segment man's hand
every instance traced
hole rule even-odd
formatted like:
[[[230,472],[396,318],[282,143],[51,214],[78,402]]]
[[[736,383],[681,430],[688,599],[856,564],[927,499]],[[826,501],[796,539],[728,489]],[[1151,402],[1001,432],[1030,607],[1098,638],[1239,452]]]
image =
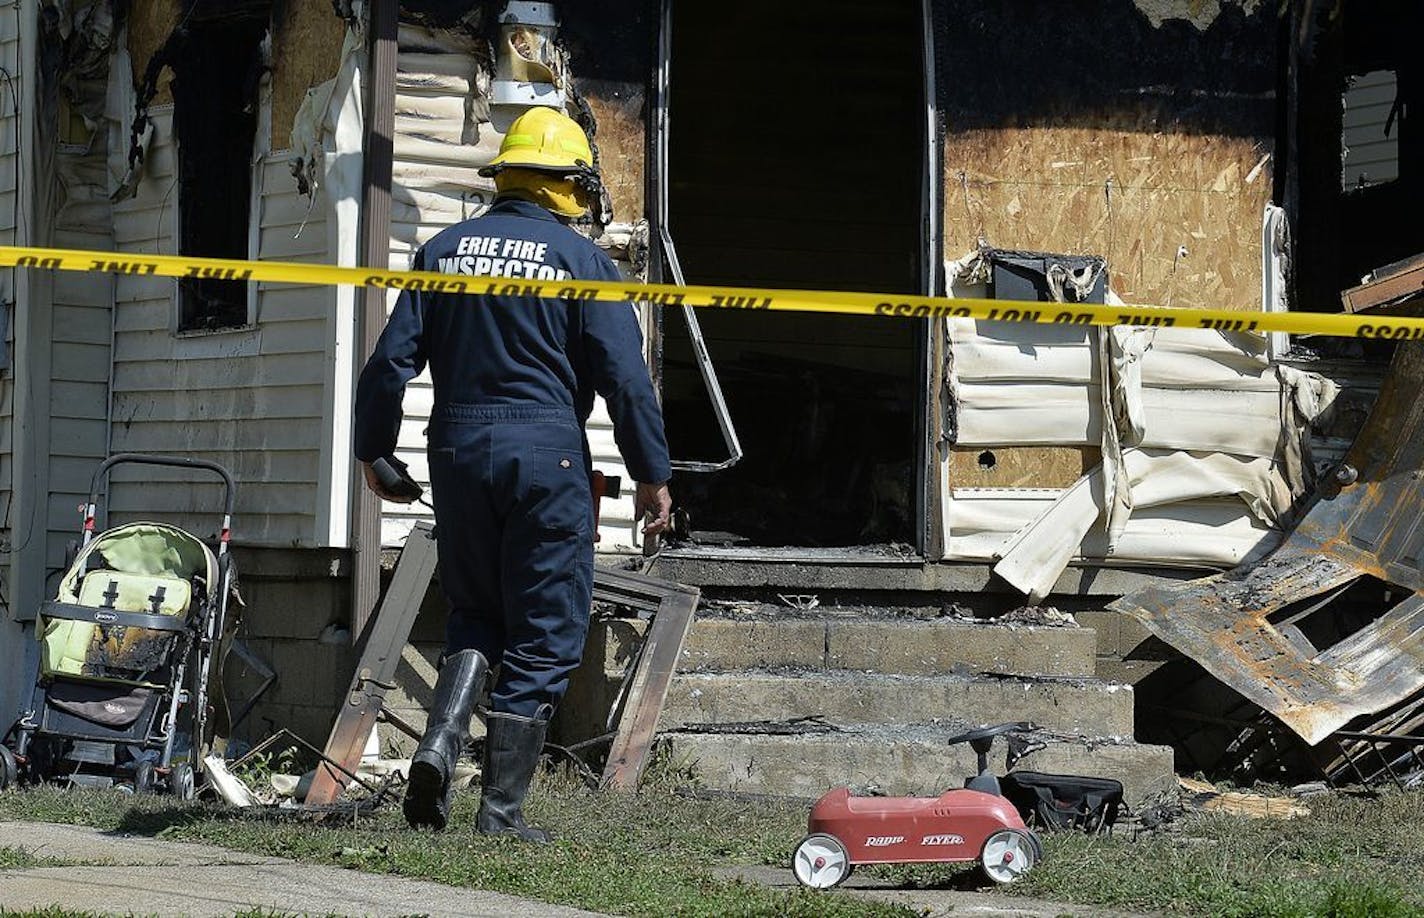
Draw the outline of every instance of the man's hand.
[[[636,487],[635,502],[635,520],[648,520],[644,525],[642,531],[645,536],[658,534],[666,530],[670,523],[672,499],[666,482],[653,484],[639,482]]]
[[[412,503],[416,498],[394,494],[383,487],[371,464],[366,462],[361,462],[367,487],[374,493],[383,500],[395,503],[406,504]]]

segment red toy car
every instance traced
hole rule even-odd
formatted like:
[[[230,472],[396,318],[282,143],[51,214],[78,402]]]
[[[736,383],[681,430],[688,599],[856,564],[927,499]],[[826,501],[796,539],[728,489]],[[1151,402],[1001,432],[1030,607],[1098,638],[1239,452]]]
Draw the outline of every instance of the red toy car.
[[[832,888],[847,878],[855,866],[865,864],[979,862],[986,877],[997,883],[1011,883],[1030,871],[1042,858],[1042,846],[1036,835],[1028,829],[1013,804],[999,794],[998,780],[987,768],[987,758],[994,736],[1033,728],[1031,724],[1017,723],[978,729],[953,738],[948,743],[969,742],[979,758],[979,775],[967,781],[967,789],[949,790],[937,798],[853,796],[846,786],[828,792],[813,805],[808,822],[808,833],[793,853],[792,868],[799,883],[812,888]]]

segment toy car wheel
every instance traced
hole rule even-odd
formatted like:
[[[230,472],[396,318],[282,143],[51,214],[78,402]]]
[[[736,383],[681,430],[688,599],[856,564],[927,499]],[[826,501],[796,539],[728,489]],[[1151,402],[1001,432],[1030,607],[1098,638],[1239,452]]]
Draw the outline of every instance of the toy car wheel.
[[[1002,829],[991,834],[985,842],[981,854],[981,867],[985,875],[995,883],[1004,884],[1015,882],[1030,871],[1039,861],[1039,848],[1031,834],[1017,829]]]
[[[169,788],[171,793],[180,800],[189,801],[195,799],[196,792],[194,772],[191,765],[185,762],[173,766],[169,779]]]
[[[853,868],[849,861],[847,852],[843,844],[832,835],[816,833],[807,836],[798,845],[793,856],[793,872],[799,883],[810,888],[829,889],[844,881],[851,873]]]
[[[7,747],[0,745],[0,790],[4,790],[18,783],[19,775],[19,768],[17,760],[11,750]]]

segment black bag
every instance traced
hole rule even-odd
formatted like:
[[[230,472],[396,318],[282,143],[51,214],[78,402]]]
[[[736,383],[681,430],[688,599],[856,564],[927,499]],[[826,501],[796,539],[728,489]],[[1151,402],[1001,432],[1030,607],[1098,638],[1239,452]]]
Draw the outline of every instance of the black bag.
[[[1016,806],[1026,824],[1039,826],[1047,830],[1080,830],[1092,834],[1109,830],[1116,820],[1123,800],[1123,785],[1118,780],[1066,775],[1056,775],[1025,771],[1013,771],[1001,778],[1002,794]]]

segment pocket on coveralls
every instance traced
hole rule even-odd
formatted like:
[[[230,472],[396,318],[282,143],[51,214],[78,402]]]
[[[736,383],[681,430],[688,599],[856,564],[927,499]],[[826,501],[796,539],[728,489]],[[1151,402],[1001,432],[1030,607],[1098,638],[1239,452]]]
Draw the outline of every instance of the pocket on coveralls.
[[[589,524],[591,491],[580,451],[549,447],[533,447],[533,472],[531,482],[532,513],[540,533],[547,538],[561,538],[585,532]]]

